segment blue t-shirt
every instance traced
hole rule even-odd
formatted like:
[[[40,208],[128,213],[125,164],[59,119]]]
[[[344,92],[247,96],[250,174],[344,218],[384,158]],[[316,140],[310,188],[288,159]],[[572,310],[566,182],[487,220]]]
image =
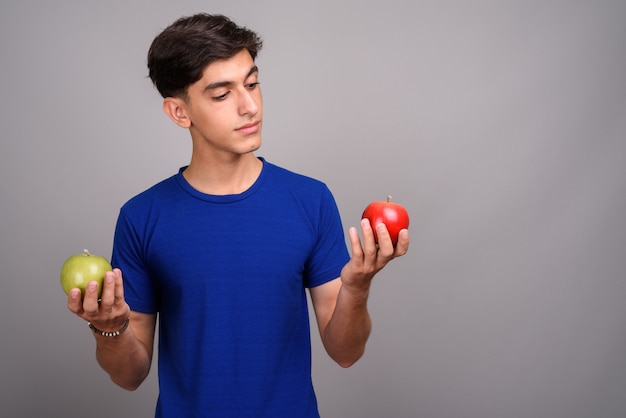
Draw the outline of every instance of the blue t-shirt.
[[[336,278],[349,258],[338,210],[330,191],[322,182],[291,172],[262,160],[263,168],[257,181],[245,192],[235,195],[206,195],[192,188],[179,172],[128,201],[121,209],[115,233],[112,264],[123,271],[126,300],[133,311],[159,314],[158,368],[160,392],[156,410],[156,417],[318,417],[317,403],[311,380],[311,353],[309,319],[305,288],[317,286]]]

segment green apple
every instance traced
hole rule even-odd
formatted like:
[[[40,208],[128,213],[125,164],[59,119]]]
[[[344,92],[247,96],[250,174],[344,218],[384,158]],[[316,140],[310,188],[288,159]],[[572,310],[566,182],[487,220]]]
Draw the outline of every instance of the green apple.
[[[102,289],[105,273],[112,270],[112,267],[108,260],[100,256],[91,254],[85,249],[83,254],[77,254],[70,257],[66,260],[61,269],[60,279],[62,287],[66,294],[69,294],[70,290],[78,287],[81,291],[81,297],[84,297],[87,284],[91,281],[97,281],[99,285],[98,288],[98,296],[101,296]]]

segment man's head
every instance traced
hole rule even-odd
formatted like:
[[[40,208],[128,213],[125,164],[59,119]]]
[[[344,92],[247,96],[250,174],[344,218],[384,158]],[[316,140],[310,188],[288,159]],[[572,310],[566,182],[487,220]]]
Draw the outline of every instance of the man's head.
[[[262,46],[262,41],[257,34],[244,27],[238,26],[225,16],[220,15],[198,14],[193,16],[181,18],[168,27],[155,38],[148,52],[148,61],[149,75],[156,88],[163,97],[175,97],[184,98],[190,85],[201,79],[204,70],[208,65],[217,60],[231,58],[245,48],[254,61]]]

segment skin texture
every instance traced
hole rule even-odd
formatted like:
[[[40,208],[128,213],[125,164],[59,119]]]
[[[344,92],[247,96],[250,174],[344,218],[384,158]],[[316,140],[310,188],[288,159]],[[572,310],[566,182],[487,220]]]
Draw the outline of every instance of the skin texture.
[[[259,72],[252,58],[245,49],[230,58],[213,62],[205,68],[201,79],[189,87],[186,98],[170,97],[163,100],[163,110],[178,126],[189,130],[192,141],[191,162],[183,174],[189,183],[199,191],[216,195],[241,193],[253,184],[261,172],[262,164],[254,154],[261,145],[262,111],[262,97],[258,79]],[[309,290],[321,338],[328,354],[342,367],[349,367],[363,355],[371,329],[371,321],[367,304],[372,278],[392,260],[407,253],[409,243],[408,230],[400,231],[398,243],[395,249],[384,224],[377,225],[378,245],[374,239],[374,232],[366,218],[360,222],[362,241],[356,227],[349,228],[352,257],[342,270],[340,277]],[[152,361],[156,320],[156,315],[131,311],[124,298],[123,277],[119,268],[106,273],[101,299],[98,303],[98,282],[90,282],[82,302],[79,289],[72,289],[68,296],[68,309],[102,331],[114,331],[121,328],[126,319],[130,317],[130,325],[126,332],[116,337],[104,337],[94,334],[97,342],[96,355],[98,362],[116,384],[128,390],[135,390],[148,375]]]

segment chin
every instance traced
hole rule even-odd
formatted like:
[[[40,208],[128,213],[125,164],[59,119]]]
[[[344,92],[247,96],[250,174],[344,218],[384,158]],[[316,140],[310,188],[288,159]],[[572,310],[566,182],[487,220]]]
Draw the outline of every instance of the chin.
[[[254,152],[258,150],[261,146],[262,144],[260,138],[258,140],[251,144],[250,145],[248,152]]]

